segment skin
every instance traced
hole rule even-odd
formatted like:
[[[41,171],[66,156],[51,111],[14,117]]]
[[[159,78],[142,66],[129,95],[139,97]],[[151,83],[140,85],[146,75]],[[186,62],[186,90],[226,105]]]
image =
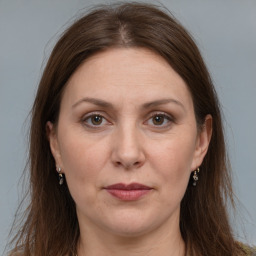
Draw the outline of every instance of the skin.
[[[185,246],[180,234],[179,223],[180,203],[185,192],[191,172],[199,167],[207,151],[211,135],[211,116],[207,116],[203,129],[198,129],[195,118],[192,98],[186,84],[162,57],[151,51],[143,48],[117,48],[100,52],[86,60],[74,73],[69,80],[65,89],[61,103],[59,119],[56,126],[49,122],[47,123],[50,145],[57,167],[61,167],[66,179],[71,194],[76,204],[81,235],[78,246],[78,255],[88,255],[92,256],[107,255],[163,255],[185,255]],[[128,184],[134,182],[140,183],[153,188],[149,193],[135,201],[123,201],[114,197],[107,192],[104,187],[118,183]],[[111,107],[104,105],[98,105],[95,99],[110,103]],[[146,104],[164,99],[170,100],[161,104]],[[99,119],[94,115],[103,116]]]

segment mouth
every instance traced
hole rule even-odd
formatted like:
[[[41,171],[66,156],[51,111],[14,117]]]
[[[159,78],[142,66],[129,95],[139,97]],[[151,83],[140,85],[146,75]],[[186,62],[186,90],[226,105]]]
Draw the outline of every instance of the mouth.
[[[129,184],[117,183],[119,184],[114,184],[103,188],[108,192],[108,193],[114,197],[119,199],[123,201],[134,201],[139,199],[149,193],[153,188],[142,184],[137,183],[133,183]]]

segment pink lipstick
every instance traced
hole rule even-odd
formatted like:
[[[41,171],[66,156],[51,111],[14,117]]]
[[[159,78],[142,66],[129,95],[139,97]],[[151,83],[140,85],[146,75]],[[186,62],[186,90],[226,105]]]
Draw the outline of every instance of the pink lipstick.
[[[137,183],[132,183],[127,185],[122,183],[117,183],[119,184],[115,184],[105,187],[106,191],[110,193],[113,196],[121,200],[126,201],[134,201],[139,199],[143,196],[150,192],[152,189],[153,188]]]

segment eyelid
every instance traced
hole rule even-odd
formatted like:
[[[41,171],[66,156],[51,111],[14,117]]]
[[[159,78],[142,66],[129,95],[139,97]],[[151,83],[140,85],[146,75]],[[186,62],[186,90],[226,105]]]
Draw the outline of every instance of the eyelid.
[[[89,128],[96,129],[102,128],[103,125],[99,124],[101,125],[90,125],[87,123],[84,122],[94,116],[99,116],[103,118],[103,119],[107,121],[108,124],[112,122],[109,122],[108,118],[104,117],[106,116],[104,115],[100,112],[96,111],[92,112],[91,112],[85,115],[81,118],[81,122],[87,127]]]
[[[160,115],[167,117],[173,120],[174,119],[173,116],[165,112],[161,111],[153,111],[155,112],[151,112],[149,115],[150,118],[155,116]]]
[[[95,111],[85,114],[81,119],[81,121],[86,127],[94,129],[98,129],[103,128],[103,126],[111,124],[111,122],[105,116],[107,115],[102,113],[101,111]],[[152,118],[159,115],[159,116],[163,116],[164,118],[168,120],[168,124],[162,125],[151,125],[155,128],[161,129],[166,128],[167,128],[173,123],[175,123],[175,118],[171,115],[165,112],[159,111],[154,111],[149,114],[149,116],[144,123],[146,122],[147,123]],[[103,118],[107,123],[108,124],[92,125],[91,125],[85,122],[87,120],[94,116],[97,115]]]
[[[146,122],[147,122],[152,118],[159,115],[159,116],[163,116],[165,118],[169,121],[167,125],[154,125],[154,127],[159,129],[164,128],[168,128],[171,124],[169,123],[175,123],[175,118],[171,115],[165,112],[157,111],[150,113],[149,118],[147,118]]]

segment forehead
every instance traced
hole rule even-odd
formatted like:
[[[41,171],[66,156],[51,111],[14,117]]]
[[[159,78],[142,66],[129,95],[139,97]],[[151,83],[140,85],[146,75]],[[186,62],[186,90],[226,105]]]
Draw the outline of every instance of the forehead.
[[[109,100],[113,102],[128,100],[129,99],[135,103],[143,101],[149,101],[161,97],[174,97],[188,104],[193,103],[187,87],[182,78],[178,75],[164,58],[150,50],[143,48],[113,48],[98,53],[92,56],[79,66],[79,67],[73,74],[69,80],[65,89],[63,97],[63,101],[67,101],[71,104],[83,97],[96,97]]]

